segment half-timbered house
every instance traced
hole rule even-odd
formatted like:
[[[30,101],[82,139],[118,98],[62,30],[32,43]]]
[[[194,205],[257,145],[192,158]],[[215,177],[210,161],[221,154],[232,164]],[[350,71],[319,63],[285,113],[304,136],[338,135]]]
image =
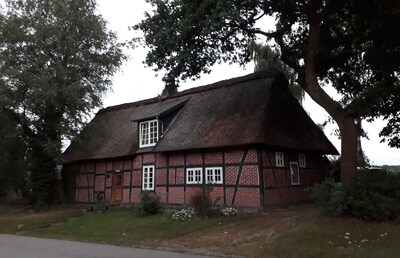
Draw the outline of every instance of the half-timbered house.
[[[309,199],[308,187],[323,180],[326,173],[325,154],[337,154],[337,150],[314,123],[289,91],[287,81],[281,73],[275,70],[268,70],[183,91],[169,97],[161,97],[109,107],[99,111],[94,118],[64,153],[62,161],[65,173],[76,173],[76,203],[94,203],[99,200],[107,200],[115,204],[125,204],[130,205],[138,203],[142,191],[154,191],[159,195],[166,206],[188,204],[193,193],[203,184],[213,184],[212,196],[220,201],[216,205],[227,206],[261,208],[270,205],[301,201]]]

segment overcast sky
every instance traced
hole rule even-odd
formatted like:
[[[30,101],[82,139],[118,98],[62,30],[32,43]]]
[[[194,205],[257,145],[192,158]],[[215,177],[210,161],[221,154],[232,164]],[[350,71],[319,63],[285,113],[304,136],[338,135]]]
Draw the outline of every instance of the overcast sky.
[[[125,52],[129,55],[129,59],[123,67],[122,71],[115,75],[114,79],[113,92],[108,93],[104,101],[104,107],[151,98],[160,94],[163,88],[163,84],[161,80],[162,74],[157,77],[155,72],[150,68],[146,68],[142,63],[146,54],[146,49],[140,48],[133,50],[128,50]],[[138,23],[144,16],[144,11],[151,11],[150,6],[143,0],[98,0],[99,7],[99,11],[104,18],[109,22],[109,28],[116,31],[121,41],[130,39],[136,34],[128,29],[128,27]],[[400,164],[400,150],[390,148],[384,143],[379,143],[380,140],[378,134],[384,124],[380,121],[372,123],[363,122],[369,136],[370,140],[363,139],[362,144],[364,151],[373,164],[378,165],[396,165]],[[205,85],[211,83],[252,73],[254,68],[254,64],[249,64],[244,68],[237,65],[222,64],[214,67],[211,74],[203,75],[198,81],[188,81],[182,84],[179,90],[183,90],[192,87]],[[326,120],[327,116],[324,110],[315,103],[307,96],[305,103],[305,108],[316,123],[322,123]],[[325,129],[325,133],[340,152],[340,141],[336,136],[332,135],[335,126],[331,125]],[[336,94],[330,90],[329,94]]]

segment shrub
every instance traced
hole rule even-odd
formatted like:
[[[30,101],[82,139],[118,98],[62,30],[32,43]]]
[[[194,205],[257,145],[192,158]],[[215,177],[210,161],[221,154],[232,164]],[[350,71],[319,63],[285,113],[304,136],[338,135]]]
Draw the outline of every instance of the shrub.
[[[213,204],[213,202],[211,196],[212,187],[209,185],[204,185],[191,197],[190,202],[193,207],[195,212],[197,216],[202,217],[206,217],[209,209]]]
[[[209,208],[207,211],[207,218],[216,218],[223,217],[224,215],[222,211],[220,209],[216,208]]]
[[[345,188],[340,183],[336,183],[332,180],[328,180],[320,184],[316,184],[313,188],[313,197],[318,205],[322,207],[329,213],[332,215],[340,215],[347,209],[346,194]]]
[[[234,208],[226,208],[222,210],[223,215],[226,217],[232,217],[237,215],[237,210]]]
[[[161,206],[162,206],[160,197],[154,192],[147,191],[143,191],[141,195],[140,201],[139,210],[143,216],[145,216],[153,214],[157,214],[161,212]]]
[[[194,209],[192,208],[188,208],[190,209],[185,209],[174,211],[174,213],[172,215],[172,219],[176,221],[190,221],[192,217],[194,214]]]
[[[335,215],[346,214],[361,218],[371,219],[379,221],[392,220],[398,220],[400,217],[400,175],[390,173],[386,171],[373,172],[369,171],[361,171],[358,181],[344,186],[340,184],[327,181],[321,184],[315,185],[313,189],[313,194],[317,204],[321,206],[330,213]]]

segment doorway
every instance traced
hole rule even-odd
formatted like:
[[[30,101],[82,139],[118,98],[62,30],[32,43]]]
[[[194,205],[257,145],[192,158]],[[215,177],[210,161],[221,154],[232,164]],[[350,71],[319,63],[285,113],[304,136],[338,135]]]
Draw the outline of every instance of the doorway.
[[[115,173],[113,176],[113,202],[116,203],[120,203],[122,200],[122,173]]]

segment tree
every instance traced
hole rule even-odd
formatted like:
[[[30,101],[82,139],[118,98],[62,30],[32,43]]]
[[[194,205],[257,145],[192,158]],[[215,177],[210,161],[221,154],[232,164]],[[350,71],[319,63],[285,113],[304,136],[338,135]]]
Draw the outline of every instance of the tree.
[[[296,83],[297,73],[290,67],[284,63],[280,59],[280,54],[279,50],[273,50],[270,46],[257,43],[257,42],[250,42],[249,48],[250,54],[252,58],[255,63],[255,71],[260,71],[264,69],[271,68],[276,68],[280,70],[285,75],[288,80],[289,85],[289,89],[293,96],[297,99],[300,104],[302,104],[304,100],[305,94],[304,90]]]
[[[94,108],[101,105],[101,98],[111,84],[111,77],[120,66],[124,56],[114,33],[106,29],[106,21],[96,13],[96,0],[50,0],[44,1],[22,0],[6,0],[6,10],[1,13],[0,22],[0,106],[8,121],[15,123],[26,146],[25,158],[28,163],[24,170],[30,173],[34,202],[38,208],[46,208],[52,197],[50,193],[55,177],[55,168],[62,148],[62,140],[76,135]]]
[[[0,180],[0,195],[8,192],[14,190],[24,190],[24,180],[25,176],[24,171],[24,165],[25,161],[24,159],[26,147],[18,130],[17,124],[12,121],[9,121],[0,110]]]
[[[309,95],[315,101],[326,110],[339,126],[341,138],[341,174],[343,183],[356,180],[357,154],[357,129],[355,121],[358,117],[372,119],[381,116],[389,121],[381,134],[393,146],[400,146],[398,126],[400,122],[398,115],[400,104],[399,84],[400,36],[393,33],[400,21],[400,14],[397,1],[393,0],[350,1],[338,0],[281,1],[265,0],[255,0],[240,1],[232,0],[200,0],[196,1],[178,0],[165,1],[147,0],[154,7],[153,14],[146,14],[146,18],[133,28],[143,30],[145,35],[144,42],[150,49],[144,62],[158,71],[165,69],[166,73],[163,79],[168,87],[176,87],[179,81],[189,78],[197,78],[203,72],[208,73],[211,66],[217,62],[226,61],[242,63],[249,61],[249,55],[246,50],[249,43],[259,36],[275,41],[281,51],[281,60],[298,73],[298,83]],[[276,31],[266,31],[257,26],[257,21],[268,15],[276,17]],[[337,102],[322,89],[325,84],[332,84],[344,98]]]

